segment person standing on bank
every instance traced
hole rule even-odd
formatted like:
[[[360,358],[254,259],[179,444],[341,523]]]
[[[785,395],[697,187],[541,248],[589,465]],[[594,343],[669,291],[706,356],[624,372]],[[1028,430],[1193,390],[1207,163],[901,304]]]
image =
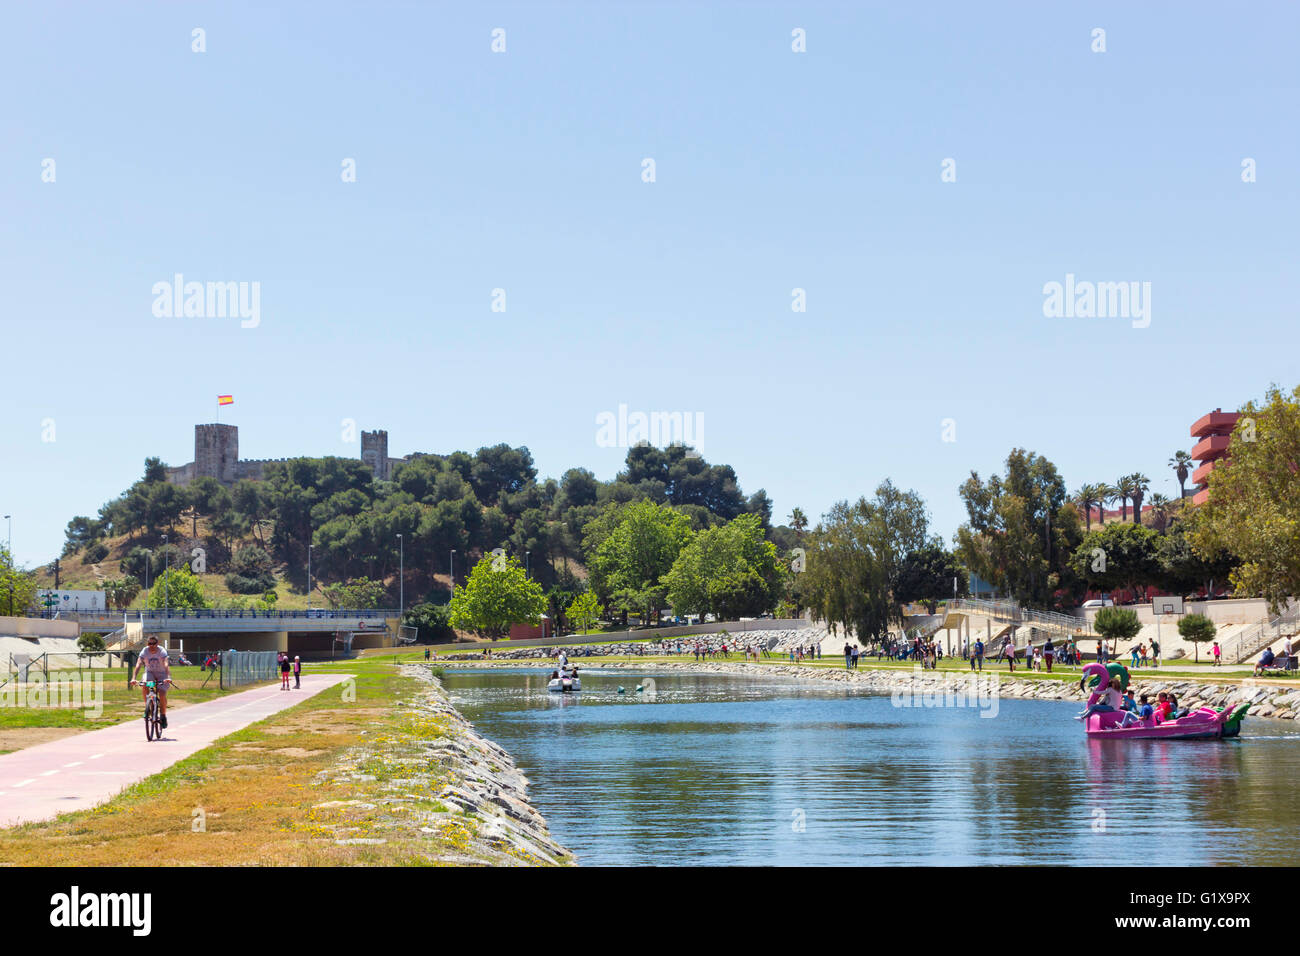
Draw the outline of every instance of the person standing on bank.
[[[294,675],[295,683],[295,689],[300,689],[301,667],[300,656],[295,656],[293,662],[293,666],[292,670]]]

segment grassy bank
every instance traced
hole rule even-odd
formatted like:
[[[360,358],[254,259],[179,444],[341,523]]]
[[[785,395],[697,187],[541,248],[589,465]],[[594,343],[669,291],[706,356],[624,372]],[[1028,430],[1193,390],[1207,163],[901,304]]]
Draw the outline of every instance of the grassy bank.
[[[442,786],[435,778],[420,788],[403,779],[401,794],[389,790],[395,774],[415,759],[421,743],[447,734],[446,722],[423,717],[400,705],[422,688],[386,661],[353,661],[336,669],[356,675],[354,696],[336,687],[227,737],[130,788],[97,809],[64,815],[53,821],[0,830],[0,864],[103,866],[126,865],[394,865],[472,862],[463,856],[477,825],[473,815],[449,811],[430,795]],[[438,822],[420,829],[431,814]]]

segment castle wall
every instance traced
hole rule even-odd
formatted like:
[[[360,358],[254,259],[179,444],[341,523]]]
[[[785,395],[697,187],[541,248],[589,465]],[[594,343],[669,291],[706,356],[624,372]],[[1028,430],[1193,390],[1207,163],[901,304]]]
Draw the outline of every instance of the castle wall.
[[[289,458],[269,459],[238,459],[238,427],[233,425],[207,424],[195,426],[195,460],[185,465],[167,468],[167,481],[182,487],[201,477],[211,477],[226,485],[232,485],[239,480],[265,480],[265,465],[275,462],[287,462]],[[361,433],[361,460],[369,466],[375,479],[390,480],[396,465],[410,458],[389,458],[387,451],[387,432],[383,430]]]

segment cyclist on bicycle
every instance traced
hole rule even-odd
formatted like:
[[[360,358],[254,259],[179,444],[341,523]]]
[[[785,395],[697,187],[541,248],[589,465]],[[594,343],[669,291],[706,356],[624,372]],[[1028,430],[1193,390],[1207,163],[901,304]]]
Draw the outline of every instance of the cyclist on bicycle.
[[[162,729],[167,727],[167,683],[170,679],[170,666],[166,649],[159,647],[157,636],[150,636],[146,648],[142,651],[133,676],[132,685],[139,683],[140,670],[144,667],[147,680],[156,682],[156,690],[160,703],[160,721]],[[143,687],[143,699],[148,700],[148,687]]]

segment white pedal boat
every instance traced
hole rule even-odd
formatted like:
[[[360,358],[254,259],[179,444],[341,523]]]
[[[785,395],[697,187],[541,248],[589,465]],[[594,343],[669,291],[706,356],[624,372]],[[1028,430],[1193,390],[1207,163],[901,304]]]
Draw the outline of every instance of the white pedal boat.
[[[552,677],[548,682],[548,692],[565,693],[576,692],[581,690],[581,684],[580,680],[576,674],[561,672],[558,677]]]

